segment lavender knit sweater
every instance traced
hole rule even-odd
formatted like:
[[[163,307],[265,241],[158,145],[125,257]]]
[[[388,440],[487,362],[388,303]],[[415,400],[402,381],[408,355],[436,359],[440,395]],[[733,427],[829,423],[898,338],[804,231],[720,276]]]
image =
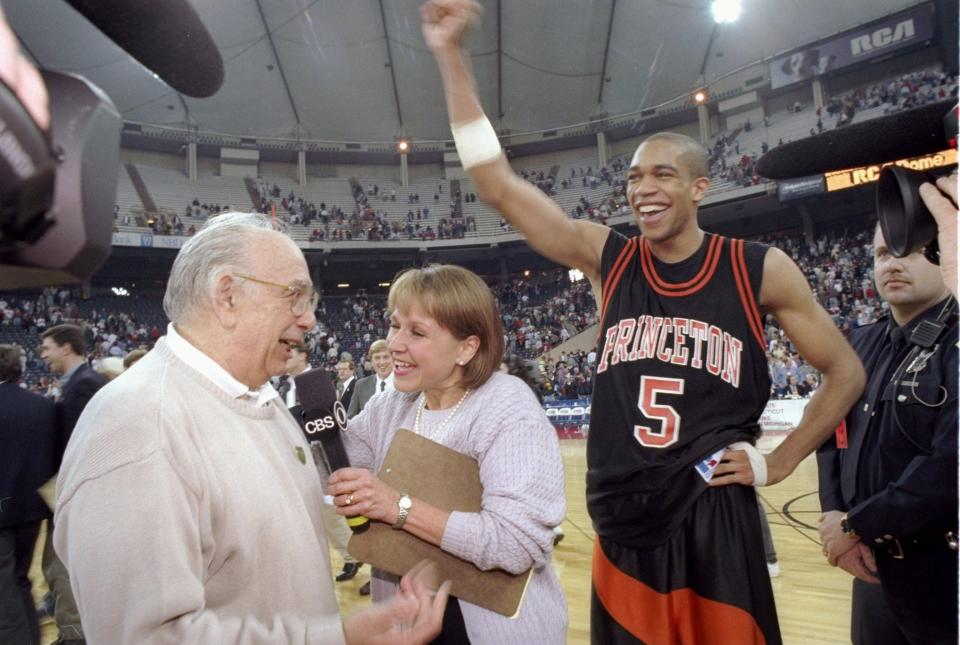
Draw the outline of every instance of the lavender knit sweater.
[[[517,378],[496,372],[483,386],[472,391],[437,439],[443,445],[477,459],[484,490],[481,513],[452,512],[445,528],[441,545],[445,551],[472,562],[484,570],[497,568],[516,573],[535,568],[517,618],[510,619],[461,600],[460,604],[471,644],[549,644],[566,642],[567,612],[562,590],[551,564],[553,528],[563,520],[565,513],[563,466],[555,433],[531,390]],[[352,465],[379,471],[397,428],[413,429],[418,396],[394,391],[372,397],[361,414],[350,420],[345,440]],[[391,597],[396,577],[380,571],[374,571],[373,595],[375,601]],[[450,409],[437,411],[423,410],[420,430],[427,435],[451,413]]]

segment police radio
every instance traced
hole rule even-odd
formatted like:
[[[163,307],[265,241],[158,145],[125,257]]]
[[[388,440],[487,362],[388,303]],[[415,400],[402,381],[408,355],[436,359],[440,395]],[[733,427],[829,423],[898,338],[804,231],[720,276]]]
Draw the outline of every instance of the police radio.
[[[294,377],[297,393],[302,409],[303,420],[302,429],[311,445],[318,442],[321,455],[331,473],[341,468],[349,467],[350,463],[340,435],[346,429],[347,413],[337,396],[335,388],[328,374],[322,369],[318,368],[306,371]],[[369,528],[369,519],[364,516],[346,516],[347,524],[355,534],[363,532]]]

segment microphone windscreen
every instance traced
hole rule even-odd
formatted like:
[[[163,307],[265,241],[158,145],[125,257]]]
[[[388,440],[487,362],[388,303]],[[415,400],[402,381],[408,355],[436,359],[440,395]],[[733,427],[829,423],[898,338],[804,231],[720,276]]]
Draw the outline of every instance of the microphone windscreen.
[[[297,393],[306,421],[314,420],[333,415],[338,402],[337,392],[330,377],[324,369],[318,368],[302,372],[294,377]]]
[[[760,176],[772,179],[784,179],[821,174],[827,172],[893,161],[942,151],[948,146],[944,131],[944,119],[955,105],[955,99],[943,101],[850,125],[778,146],[762,156],[757,162],[756,171]]]
[[[120,47],[176,90],[191,97],[204,98],[212,95],[221,87],[224,77],[224,67],[220,52],[209,33],[188,0],[66,0],[69,4]]]

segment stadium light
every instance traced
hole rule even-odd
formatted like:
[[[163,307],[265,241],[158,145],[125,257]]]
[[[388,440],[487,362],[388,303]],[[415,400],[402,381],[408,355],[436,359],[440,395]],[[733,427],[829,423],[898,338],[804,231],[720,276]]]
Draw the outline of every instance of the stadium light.
[[[735,22],[739,16],[741,11],[741,4],[740,0],[713,0],[711,8],[715,22],[719,24],[730,23]]]
[[[410,145],[408,141],[404,139],[400,139],[397,143],[397,151],[402,154],[409,152]]]
[[[336,286],[339,288],[348,288],[350,287],[350,283],[338,283]]]
[[[707,99],[707,95],[706,91],[702,90],[697,90],[693,96],[694,101],[698,104],[703,103]]]
[[[584,278],[584,275],[582,271],[578,269],[570,269],[568,272],[568,276],[571,283],[574,283],[578,282]]]
[[[391,286],[391,282],[381,282],[377,284],[380,287],[386,288]]]

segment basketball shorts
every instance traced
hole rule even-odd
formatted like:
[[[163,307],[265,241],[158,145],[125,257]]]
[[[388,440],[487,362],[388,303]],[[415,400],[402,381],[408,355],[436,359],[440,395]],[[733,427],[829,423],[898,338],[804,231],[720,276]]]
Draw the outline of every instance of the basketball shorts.
[[[754,488],[745,486],[731,485],[705,490],[694,504],[678,529],[664,544],[648,549],[629,547],[598,537],[593,552],[592,576],[591,639],[595,645],[643,644],[648,645],[781,645],[781,639],[772,589],[767,569]]]

